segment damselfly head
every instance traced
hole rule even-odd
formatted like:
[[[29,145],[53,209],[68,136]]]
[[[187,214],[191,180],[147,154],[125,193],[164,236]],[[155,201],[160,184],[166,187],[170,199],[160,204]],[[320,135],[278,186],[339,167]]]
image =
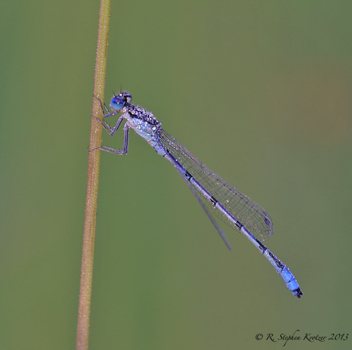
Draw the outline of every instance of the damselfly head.
[[[121,92],[118,94],[113,96],[110,103],[110,107],[118,111],[122,109],[127,104],[131,102],[132,98],[131,94],[127,92]]]

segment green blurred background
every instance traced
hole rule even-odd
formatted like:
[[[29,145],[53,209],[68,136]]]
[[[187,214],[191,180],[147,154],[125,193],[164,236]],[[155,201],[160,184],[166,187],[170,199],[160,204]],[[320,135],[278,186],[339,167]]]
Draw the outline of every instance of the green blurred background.
[[[294,298],[270,265],[242,235],[224,226],[234,250],[230,254],[197,202],[172,166],[160,157],[140,138],[132,132],[128,157],[102,153],[101,164],[89,349],[279,349],[285,342],[264,340],[270,332],[275,340],[282,334],[310,335],[352,334],[351,271],[352,119],[352,48],[352,1],[137,1],[112,1],[106,92],[106,101],[121,88],[133,94],[133,102],[153,112],[166,130],[182,142],[207,165],[266,209],[274,221],[276,233],[266,244],[294,273],[305,294],[301,300]],[[36,2],[13,1],[4,3],[0,14],[1,56],[0,82],[2,114],[1,136],[0,287],[0,349],[71,349],[75,348],[89,135],[99,3],[95,1],[42,1]],[[351,341],[288,341],[287,348],[314,349],[351,349]],[[122,148],[123,138],[120,130],[113,139],[103,133],[104,145]],[[265,337],[260,342],[254,338],[259,332]]]

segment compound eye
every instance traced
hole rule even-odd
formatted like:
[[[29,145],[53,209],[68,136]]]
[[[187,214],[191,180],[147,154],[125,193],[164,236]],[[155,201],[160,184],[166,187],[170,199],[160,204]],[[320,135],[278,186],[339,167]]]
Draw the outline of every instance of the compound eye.
[[[110,107],[118,111],[122,109],[124,106],[126,102],[125,98],[119,94],[120,95],[117,95],[113,96],[110,103]]]
[[[118,111],[122,109],[125,105],[130,103],[132,101],[132,97],[130,93],[126,92],[122,92],[117,95],[114,95],[111,100],[110,105],[110,107]]]

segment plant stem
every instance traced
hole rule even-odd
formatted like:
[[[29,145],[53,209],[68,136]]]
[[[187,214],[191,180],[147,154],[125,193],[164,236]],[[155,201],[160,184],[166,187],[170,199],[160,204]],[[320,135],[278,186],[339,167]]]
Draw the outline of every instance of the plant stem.
[[[83,243],[80,289],[78,319],[76,347],[77,350],[87,350],[89,337],[89,323],[91,299],[94,251],[98,188],[100,157],[100,150],[89,152],[85,217]],[[102,99],[104,95],[108,43],[108,36],[110,16],[110,10],[111,0],[101,0],[100,5],[100,9],[98,35],[96,55],[94,86],[94,95]],[[89,149],[94,149],[100,147],[102,130],[101,124],[93,118],[91,118],[91,128]],[[99,101],[93,97],[92,115],[102,118],[102,113]]]

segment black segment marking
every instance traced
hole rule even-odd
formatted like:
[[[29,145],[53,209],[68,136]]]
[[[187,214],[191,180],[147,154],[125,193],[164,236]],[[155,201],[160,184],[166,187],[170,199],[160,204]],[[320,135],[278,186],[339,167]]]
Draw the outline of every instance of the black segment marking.
[[[194,177],[187,171],[186,170],[185,176],[189,182],[190,181],[192,181],[190,180]]]
[[[214,207],[215,207],[218,202],[213,196],[211,196],[210,201]]]
[[[263,255],[264,253],[267,249],[267,247],[261,243],[258,239],[255,238],[255,239],[259,246],[260,250],[262,253]]]
[[[280,267],[281,271],[285,266],[269,249],[268,252],[268,253],[270,256],[275,262],[275,263],[279,269]]]
[[[240,221],[236,221],[236,224],[235,224],[238,229],[241,230],[241,229],[243,226],[243,225]]]

